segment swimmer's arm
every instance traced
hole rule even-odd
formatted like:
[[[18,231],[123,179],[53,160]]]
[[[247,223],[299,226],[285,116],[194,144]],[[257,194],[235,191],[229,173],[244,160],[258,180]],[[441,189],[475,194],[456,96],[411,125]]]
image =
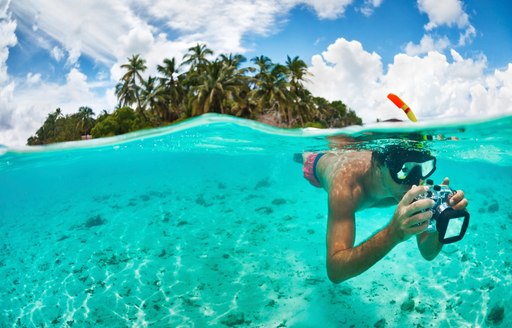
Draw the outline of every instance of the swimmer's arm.
[[[441,251],[443,245],[439,241],[437,232],[434,233],[424,232],[417,235],[417,243],[421,254],[426,260],[430,261],[434,259]]]
[[[366,241],[354,248],[354,220],[355,206],[361,198],[361,193],[356,188],[354,192],[343,192],[352,189],[348,187],[329,193],[329,217],[327,243],[328,244],[327,265],[329,277],[333,282],[337,283],[355,276],[365,271],[381,259],[395,246],[413,236],[422,233],[426,230],[428,221],[433,213],[425,210],[435,205],[431,199],[423,199],[415,201],[416,197],[426,191],[426,186],[413,186],[401,199],[389,224]],[[424,242],[427,248],[432,246],[432,237],[428,237]]]
[[[363,273],[384,257],[397,243],[396,239],[391,237],[390,230],[386,227],[358,246],[354,247],[355,225],[355,205],[359,197],[356,193],[343,194],[343,191],[330,192],[329,197],[329,210],[327,240],[327,271],[329,279],[335,283],[339,283]]]

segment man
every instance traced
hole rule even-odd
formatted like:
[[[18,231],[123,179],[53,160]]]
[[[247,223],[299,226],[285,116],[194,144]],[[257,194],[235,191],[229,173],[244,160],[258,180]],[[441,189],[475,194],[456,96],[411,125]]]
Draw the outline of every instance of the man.
[[[435,171],[435,157],[431,156],[428,152],[397,145],[390,145],[378,151],[346,151],[341,154],[330,153],[304,153],[304,176],[315,186],[324,188],[328,194],[327,261],[327,271],[329,279],[334,283],[338,283],[363,273],[386,255],[393,247],[415,235],[420,252],[426,260],[433,260],[440,252],[442,245],[439,241],[437,232],[433,233],[425,232],[433,212],[429,210],[435,202],[428,198],[415,201],[416,197],[428,190],[428,186],[421,186],[420,183]],[[361,244],[354,247],[355,233],[355,213],[366,208],[390,206],[399,203],[389,224]],[[455,210],[464,210],[469,203],[460,189],[447,201]],[[443,184],[448,185],[450,180],[445,177]]]

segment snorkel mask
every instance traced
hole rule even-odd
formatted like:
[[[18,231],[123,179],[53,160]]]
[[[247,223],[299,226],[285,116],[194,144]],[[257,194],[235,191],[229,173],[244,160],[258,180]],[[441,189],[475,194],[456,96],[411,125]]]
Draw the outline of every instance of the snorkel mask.
[[[421,179],[425,179],[431,176],[436,171],[436,158],[427,151],[422,151],[413,149],[409,149],[399,146],[394,145],[386,147],[384,164],[387,166],[394,181],[399,184],[410,185],[418,185]]]

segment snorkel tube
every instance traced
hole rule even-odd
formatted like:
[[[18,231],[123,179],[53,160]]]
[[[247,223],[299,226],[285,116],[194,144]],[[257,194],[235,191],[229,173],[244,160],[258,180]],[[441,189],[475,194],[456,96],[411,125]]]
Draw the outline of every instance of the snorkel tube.
[[[402,109],[407,116],[412,122],[416,122],[417,120],[413,112],[409,106],[400,98],[396,95],[392,93],[389,93],[387,97],[399,108]]]

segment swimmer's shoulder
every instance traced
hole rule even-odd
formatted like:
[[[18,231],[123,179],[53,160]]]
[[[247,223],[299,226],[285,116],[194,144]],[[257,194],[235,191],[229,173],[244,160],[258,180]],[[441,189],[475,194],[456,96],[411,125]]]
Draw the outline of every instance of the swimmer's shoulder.
[[[326,167],[336,171],[340,170],[345,171],[357,172],[366,167],[371,163],[371,159],[372,153],[369,151],[343,151],[339,152],[329,151],[324,154],[320,160],[324,163],[319,163]]]
[[[361,177],[366,174],[371,163],[371,152],[351,151],[353,152],[345,152],[337,154],[335,153],[331,153],[327,156],[324,171],[325,176],[329,182],[329,189],[333,187],[340,188],[340,187],[347,188],[358,194],[361,190]]]

